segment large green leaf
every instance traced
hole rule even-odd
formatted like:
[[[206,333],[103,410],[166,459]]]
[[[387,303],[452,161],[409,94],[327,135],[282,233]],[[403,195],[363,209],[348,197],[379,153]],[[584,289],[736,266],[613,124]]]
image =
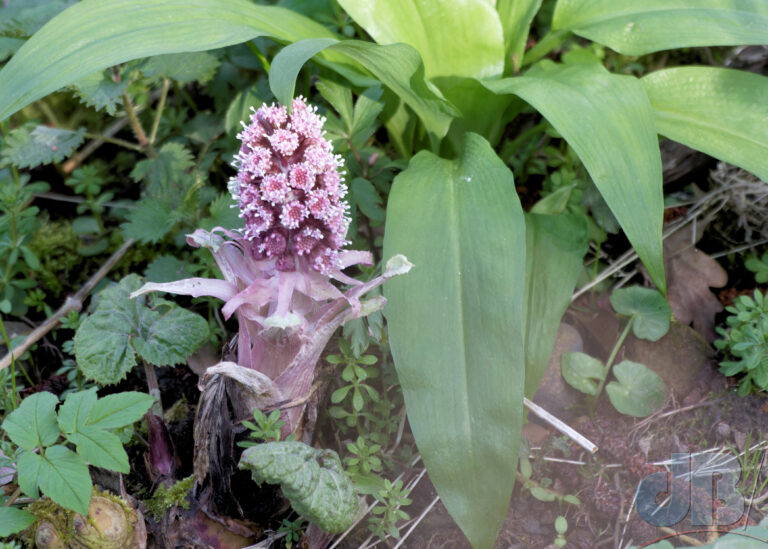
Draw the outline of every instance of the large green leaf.
[[[522,61],[531,23],[542,3],[542,0],[498,0],[496,8],[502,23],[505,45],[508,58],[514,70],[518,70]]]
[[[526,320],[525,345],[526,372],[525,379],[525,395],[531,398],[535,393],[548,362],[556,337],[561,319],[570,302],[577,278],[582,268],[582,259],[587,250],[588,242],[588,228],[584,216],[564,214],[554,215],[526,214],[526,285],[524,311]]]
[[[575,150],[658,287],[665,293],[665,283],[662,252],[663,196],[661,159],[650,102],[641,84],[634,77],[613,75],[599,65],[576,65],[567,67],[558,66],[537,72],[533,75],[485,82],[486,87],[497,93],[515,93],[539,110]]]
[[[405,253],[414,266],[409,274],[385,284],[386,307],[391,347],[416,442],[440,498],[475,548],[491,548],[505,517],[513,486],[521,428],[524,375],[522,295],[525,289],[525,223],[511,172],[482,137],[468,133],[459,158],[451,162],[424,151],[413,157],[408,168],[396,177],[389,199],[385,232],[384,257]]]
[[[423,58],[427,77],[444,76],[491,77],[501,75],[504,65],[504,37],[499,17],[493,8],[493,3],[485,0],[400,0],[338,0],[343,9],[380,44],[404,43],[413,46]]]
[[[554,30],[565,29],[610,47],[619,52],[628,55],[642,55],[657,51],[698,46],[735,46],[741,44],[768,44],[768,4],[763,0],[632,0],[558,0],[551,25]]]
[[[58,398],[50,392],[40,392],[29,396],[23,400],[17,409],[8,414],[3,422],[2,427],[14,443],[21,448],[29,451],[53,444],[59,436],[60,432],[56,420],[55,408],[58,403]]]
[[[597,42],[602,43],[621,53],[629,55],[641,55],[662,50],[685,47],[750,44],[760,45],[768,43],[768,3],[762,0],[558,0],[553,17],[553,30],[566,29]]]
[[[312,57],[326,49],[331,49],[348,56],[361,64],[393,91],[419,115],[425,126],[435,137],[440,138],[446,134],[455,110],[424,77],[424,67],[417,51],[405,44],[397,44],[382,46],[368,42],[350,40],[340,41],[330,38],[299,41],[282,49],[275,57],[271,65],[269,78],[272,91],[281,103],[289,105],[294,93],[296,78],[301,67]]]
[[[4,506],[0,508],[0,537],[5,537],[21,531],[31,525],[36,519],[35,515],[13,507],[6,507]],[[11,548],[11,545],[6,546]]]
[[[285,41],[334,36],[328,29],[301,15],[278,7],[258,5],[247,0],[131,0],[84,0],[69,8],[51,20],[24,45],[0,72],[0,121],[37,99],[99,70],[133,59],[161,54],[209,50],[247,41],[260,36],[268,36]],[[326,58],[335,62],[345,62],[344,57],[330,53]]]
[[[753,172],[764,180],[768,180],[768,165],[765,161],[768,153],[768,77],[739,70],[710,67],[682,67],[656,71],[641,79],[654,110],[658,132],[666,137]]]
[[[92,488],[92,482],[88,467],[83,459],[65,446],[55,445],[46,449],[39,471],[38,481],[41,491],[55,502],[64,507],[87,516]]]

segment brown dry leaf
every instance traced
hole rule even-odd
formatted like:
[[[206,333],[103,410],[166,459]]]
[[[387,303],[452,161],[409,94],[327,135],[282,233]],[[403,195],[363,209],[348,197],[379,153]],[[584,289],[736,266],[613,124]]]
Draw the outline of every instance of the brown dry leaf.
[[[668,299],[675,318],[683,324],[693,323],[693,328],[710,342],[715,339],[714,318],[717,313],[723,310],[722,304],[711,291],[711,287],[719,288],[726,284],[728,277],[726,271],[712,258],[695,247],[695,242],[702,236],[699,230],[696,239],[693,238],[694,225],[688,225],[664,240],[664,257],[668,289]]]

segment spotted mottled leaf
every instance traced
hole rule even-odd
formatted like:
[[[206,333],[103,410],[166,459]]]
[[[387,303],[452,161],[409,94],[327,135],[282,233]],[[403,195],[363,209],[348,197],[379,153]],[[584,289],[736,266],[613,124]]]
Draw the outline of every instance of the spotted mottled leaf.
[[[58,162],[68,157],[81,145],[85,138],[85,128],[80,128],[75,131],[32,124],[28,124],[11,131],[5,141],[5,147],[2,153],[2,160],[19,168],[32,168],[40,165]]]

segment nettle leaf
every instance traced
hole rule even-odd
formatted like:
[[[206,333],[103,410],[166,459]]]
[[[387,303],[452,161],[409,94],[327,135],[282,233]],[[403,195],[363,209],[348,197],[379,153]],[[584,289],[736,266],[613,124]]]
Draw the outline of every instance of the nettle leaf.
[[[159,149],[155,158],[139,161],[131,172],[131,177],[137,182],[144,180],[147,184],[147,193],[151,198],[161,200],[168,204],[173,204],[178,202],[185,189],[189,186],[189,176],[186,172],[194,166],[194,156],[183,144],[172,142],[165,144]]]
[[[78,366],[86,377],[103,384],[110,384],[119,382],[136,363],[136,353],[149,362],[156,365],[169,365],[181,363],[198,348],[208,338],[208,324],[201,316],[177,307],[173,302],[140,296],[133,300],[129,295],[140,288],[144,281],[137,275],[131,274],[121,280],[119,284],[103,291],[96,311],[82,322],[75,336],[75,350]]]
[[[215,55],[205,52],[196,52],[192,53],[186,53],[159,55],[149,58],[138,67],[146,77],[155,78],[168,78],[183,84],[188,84],[196,81],[203,84],[211,80],[214,76],[220,64],[220,60]]]
[[[104,110],[109,114],[114,116],[117,110],[118,104],[122,104],[123,94],[126,90],[129,83],[128,79],[124,79],[119,82],[114,81],[109,72],[99,71],[80,79],[71,85],[75,94],[83,103],[97,110]]]
[[[583,393],[593,396],[597,396],[599,384],[602,382],[606,375],[605,367],[601,361],[584,353],[578,352],[569,352],[564,354],[561,359],[561,369],[563,377],[568,384]]]
[[[49,392],[38,392],[24,399],[16,410],[7,415],[1,426],[17,446],[29,451],[55,443],[59,436],[60,431],[56,421],[55,409],[59,402],[57,397]]]
[[[9,163],[19,168],[31,168],[41,165],[60,161],[70,156],[84,141],[86,132],[85,128],[80,128],[76,131],[31,124],[27,124],[12,131],[6,138],[2,158]]]
[[[171,255],[163,255],[154,259],[147,267],[144,273],[145,278],[150,282],[160,283],[171,282],[194,276],[194,272],[191,269],[189,263],[180,260],[176,257]]]
[[[665,335],[669,330],[671,315],[671,310],[666,298],[654,289],[633,286],[633,287],[616,289],[610,296],[610,302],[615,311],[620,314],[631,317],[633,322],[632,329],[635,337],[652,341],[656,341]]]
[[[6,507],[4,506],[0,508],[0,537],[6,537],[19,532],[31,525],[36,519],[35,515],[14,507]]]
[[[152,198],[146,198],[137,202],[135,208],[129,211],[126,222],[121,225],[122,233],[126,239],[132,238],[143,244],[156,243],[168,234],[178,220],[177,215],[164,203]]]
[[[646,366],[642,364],[625,360],[613,367],[612,371],[617,380],[610,382],[606,385],[606,391],[614,407],[621,413],[637,417],[646,417],[659,409],[663,404],[665,397],[665,389],[664,384],[660,377]]]
[[[247,449],[242,454],[238,467],[252,471],[253,480],[258,483],[280,484],[283,492],[295,511],[325,531],[332,533],[342,533],[355,521],[359,508],[359,502],[353,484],[344,472],[338,455],[330,450],[319,450],[298,441],[266,442]]]
[[[200,222],[199,227],[208,231],[216,227],[222,227],[228,229],[235,229],[242,228],[244,224],[244,220],[239,215],[239,209],[229,193],[223,193],[210,203],[209,210],[209,216],[205,218]]]
[[[87,516],[92,488],[92,482],[88,467],[83,459],[65,446],[57,445],[46,448],[39,471],[38,482],[41,491],[52,500],[63,507]]]

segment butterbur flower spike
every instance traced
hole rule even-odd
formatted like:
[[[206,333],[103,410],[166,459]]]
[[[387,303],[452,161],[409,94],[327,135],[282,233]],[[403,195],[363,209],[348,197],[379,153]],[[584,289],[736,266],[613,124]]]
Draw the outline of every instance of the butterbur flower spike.
[[[323,118],[300,97],[292,102],[290,115],[282,105],[263,106],[254,112],[237,137],[243,142],[233,164],[239,169],[228,186],[239,207],[245,228],[235,232],[218,227],[210,232],[199,229],[186,238],[190,246],[210,248],[225,280],[196,278],[161,284],[148,283],[133,295],[156,291],[195,296],[212,296],[222,299],[225,319],[235,314],[239,323],[237,364],[224,363],[208,371],[236,378],[242,385],[250,385],[253,398],[237,415],[251,417],[253,408],[285,408],[286,431],[297,434],[311,389],[316,363],[334,331],[345,322],[383,308],[385,300],[380,296],[361,302],[363,295],[393,276],[407,272],[412,266],[403,255],[391,257],[380,276],[363,283],[344,274],[342,270],[356,264],[373,264],[370,252],[344,250],[349,222],[346,189],[341,173],[342,159],[333,153],[330,142],[323,137]],[[332,283],[332,279],[350,287],[344,293]]]

